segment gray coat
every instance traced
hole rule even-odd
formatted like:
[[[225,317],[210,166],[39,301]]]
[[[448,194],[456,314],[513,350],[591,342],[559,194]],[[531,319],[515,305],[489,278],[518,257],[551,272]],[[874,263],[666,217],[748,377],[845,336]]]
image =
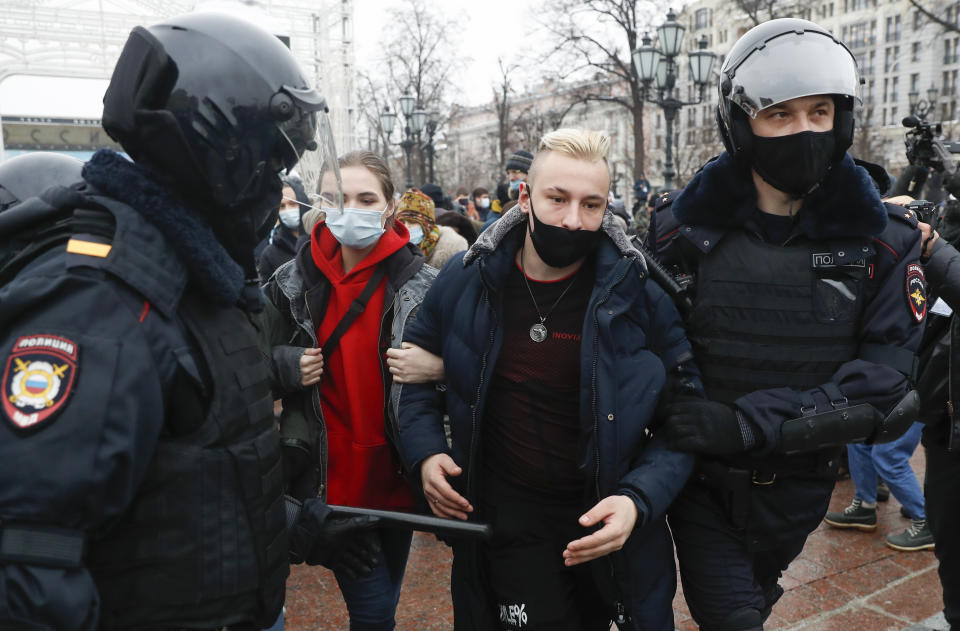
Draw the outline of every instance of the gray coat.
[[[270,359],[273,369],[275,396],[283,400],[283,411],[280,421],[281,440],[287,454],[294,449],[306,455],[311,465],[308,471],[286,471],[288,491],[299,496],[326,495],[326,430],[319,400],[319,384],[304,388],[301,384],[300,360],[305,350],[319,346],[316,333],[319,322],[314,321],[308,304],[326,304],[330,288],[329,282],[308,283],[301,272],[301,265],[313,265],[308,244],[300,250],[295,258],[281,266],[264,286],[265,307],[260,317],[262,347],[270,350]],[[427,265],[416,246],[408,245],[387,258],[386,290],[382,315],[381,346],[387,346],[385,337],[389,331],[389,347],[400,348],[405,328],[414,317],[438,270]],[[393,383],[385,363],[380,361],[387,405],[385,420],[387,440],[396,448],[398,432],[397,420],[401,386]],[[387,328],[387,316],[391,318]]]

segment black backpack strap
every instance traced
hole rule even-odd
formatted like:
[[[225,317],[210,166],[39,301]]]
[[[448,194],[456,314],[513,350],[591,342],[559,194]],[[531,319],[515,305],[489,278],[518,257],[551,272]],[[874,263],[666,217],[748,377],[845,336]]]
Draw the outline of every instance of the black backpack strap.
[[[322,356],[326,360],[345,332],[363,311],[379,284],[386,274],[386,266],[382,263],[377,267],[361,293],[352,303],[333,331],[322,346]]]

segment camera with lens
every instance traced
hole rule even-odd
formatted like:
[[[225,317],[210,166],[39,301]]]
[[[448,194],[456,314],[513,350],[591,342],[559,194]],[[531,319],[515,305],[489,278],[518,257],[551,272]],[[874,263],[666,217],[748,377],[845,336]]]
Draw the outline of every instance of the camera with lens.
[[[905,208],[913,212],[917,217],[919,221],[934,226],[939,222],[939,211],[937,205],[932,202],[925,200],[916,200],[906,205]]]
[[[945,191],[960,197],[960,175],[957,170],[957,158],[954,154],[960,153],[960,143],[942,140],[942,125],[938,123],[931,123],[917,116],[912,115],[904,118],[902,124],[911,130],[905,133],[906,153],[909,163],[900,176],[889,196],[907,195],[913,198],[924,198],[937,202],[945,197]],[[932,174],[936,174],[928,187],[924,188]]]

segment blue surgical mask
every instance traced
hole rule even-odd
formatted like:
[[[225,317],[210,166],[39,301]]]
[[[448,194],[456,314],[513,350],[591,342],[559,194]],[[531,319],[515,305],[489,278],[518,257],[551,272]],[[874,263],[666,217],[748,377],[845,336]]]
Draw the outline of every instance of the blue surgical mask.
[[[477,201],[477,205],[479,208],[486,209],[490,207],[490,199],[486,197],[478,199]]]
[[[509,183],[509,187],[511,190],[518,191],[522,182],[522,180],[517,179],[519,180],[514,180]]]
[[[326,216],[325,222],[334,237],[342,246],[357,249],[363,249],[377,242],[385,231],[384,226],[385,220],[384,211],[373,210],[352,208],[344,208],[342,212],[325,208]]]
[[[415,245],[418,245],[422,242],[424,234],[423,229],[419,224],[406,225],[410,236],[410,242]]]
[[[295,230],[299,227],[300,221],[300,211],[297,207],[290,209],[281,209],[279,212],[279,218],[282,224],[289,229]]]

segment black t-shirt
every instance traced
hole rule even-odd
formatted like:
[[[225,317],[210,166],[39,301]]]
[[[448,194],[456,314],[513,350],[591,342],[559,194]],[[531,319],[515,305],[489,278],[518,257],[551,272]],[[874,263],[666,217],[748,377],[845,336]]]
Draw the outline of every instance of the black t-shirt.
[[[507,483],[545,496],[579,501],[584,483],[583,473],[578,469],[580,437],[580,344],[586,312],[595,279],[594,265],[587,261],[573,276],[553,282],[540,282],[529,279],[529,292],[519,265],[513,268],[506,281],[503,293],[504,332],[503,343],[487,396],[484,418],[484,460],[488,469]],[[531,290],[541,315],[546,316],[547,337],[541,342],[534,342],[530,334],[531,326],[541,322],[531,296]]]
[[[789,237],[793,229],[795,216],[785,216],[768,213],[758,209],[753,216],[764,240],[768,243],[778,245],[784,244]]]

